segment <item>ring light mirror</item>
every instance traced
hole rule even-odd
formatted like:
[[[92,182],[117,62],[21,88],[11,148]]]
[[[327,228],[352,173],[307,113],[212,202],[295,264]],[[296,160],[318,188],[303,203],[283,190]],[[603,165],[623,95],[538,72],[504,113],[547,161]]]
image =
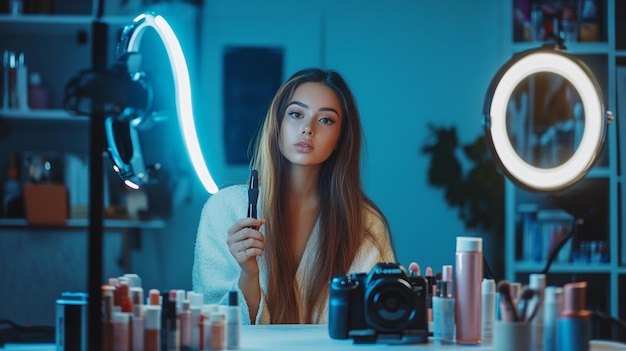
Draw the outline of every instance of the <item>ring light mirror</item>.
[[[601,153],[604,144],[607,124],[612,120],[612,113],[605,110],[604,98],[599,85],[588,67],[575,57],[553,48],[539,48],[518,54],[502,66],[491,82],[485,101],[483,110],[485,135],[495,161],[508,178],[521,187],[535,192],[556,192],[570,187],[587,174]]]
[[[118,57],[139,51],[141,39],[146,29],[151,28],[155,30],[163,43],[167,53],[173,75],[177,116],[186,149],[196,173],[206,190],[212,194],[217,192],[218,188],[211,175],[204,159],[200,146],[195,125],[192,103],[192,95],[188,67],[180,44],[172,28],[162,16],[149,11],[138,16],[133,20],[133,24],[125,28],[119,41],[117,52]],[[138,73],[130,71],[131,75]],[[135,127],[131,125],[131,129]],[[140,179],[136,177],[132,179]]]

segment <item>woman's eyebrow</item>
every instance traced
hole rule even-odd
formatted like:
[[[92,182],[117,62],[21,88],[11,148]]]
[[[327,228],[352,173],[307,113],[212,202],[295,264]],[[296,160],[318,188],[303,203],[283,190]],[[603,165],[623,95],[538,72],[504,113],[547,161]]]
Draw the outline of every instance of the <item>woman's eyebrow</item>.
[[[294,104],[306,109],[310,109],[309,105],[297,100],[293,100],[295,101],[290,102],[288,106],[294,105]],[[323,107],[318,110],[320,111],[326,111],[333,112],[338,115],[340,115],[338,111],[334,108],[330,107]]]

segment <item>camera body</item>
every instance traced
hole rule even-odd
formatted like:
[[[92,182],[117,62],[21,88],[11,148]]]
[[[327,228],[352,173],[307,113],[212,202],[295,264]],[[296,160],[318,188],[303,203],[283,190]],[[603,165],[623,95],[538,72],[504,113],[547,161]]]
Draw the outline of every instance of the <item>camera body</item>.
[[[334,276],[330,283],[329,306],[329,336],[334,339],[342,339],[353,338],[355,343],[373,343],[380,342],[393,344],[424,343],[428,341],[427,297],[428,293],[427,282],[424,277],[414,276],[409,276],[405,268],[399,264],[382,262],[376,264],[368,274],[363,272],[352,273],[347,276]]]

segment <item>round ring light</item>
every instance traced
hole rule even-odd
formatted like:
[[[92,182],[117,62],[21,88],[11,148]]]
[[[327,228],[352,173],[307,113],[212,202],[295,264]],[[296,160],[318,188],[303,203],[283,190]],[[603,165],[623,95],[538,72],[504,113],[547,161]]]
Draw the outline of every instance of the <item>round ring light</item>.
[[[556,49],[541,48],[527,51],[516,55],[501,68],[491,82],[484,106],[484,128],[493,156],[500,167],[513,182],[527,189],[542,192],[558,191],[571,186],[587,174],[600,153],[604,142],[608,119],[599,85],[588,67],[575,57],[564,53]],[[573,155],[563,163],[551,168],[539,168],[524,161],[513,147],[507,131],[507,105],[516,87],[525,79],[536,73],[551,73],[561,76],[571,84],[581,97],[584,111],[584,130],[580,142]]]
[[[202,153],[196,130],[192,105],[192,95],[188,67],[180,44],[172,28],[162,16],[151,12],[146,12],[136,17],[133,21],[133,25],[125,29],[120,42],[122,52],[138,52],[143,33],[148,28],[153,28],[158,34],[166,49],[174,78],[176,106],[178,119],[185,145],[195,171],[206,190],[213,195],[219,190],[208,169]],[[118,46],[118,57],[120,52]]]

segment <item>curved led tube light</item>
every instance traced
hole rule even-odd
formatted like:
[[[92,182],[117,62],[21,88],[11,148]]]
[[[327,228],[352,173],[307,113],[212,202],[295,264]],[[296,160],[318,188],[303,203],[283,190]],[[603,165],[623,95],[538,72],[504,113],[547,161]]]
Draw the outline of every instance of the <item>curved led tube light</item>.
[[[484,104],[484,127],[493,153],[502,169],[513,181],[530,190],[548,192],[562,190],[574,184],[588,173],[600,152],[604,142],[608,118],[600,88],[590,70],[576,58],[554,49],[543,48],[530,50],[517,55],[503,66],[492,81]],[[507,105],[513,92],[520,82],[533,74],[541,72],[554,73],[567,79],[579,93],[584,107],[584,129],[581,141],[571,158],[561,165],[551,168],[538,168],[527,163],[518,155],[508,137],[506,121],[507,115]]]
[[[205,188],[209,193],[214,194],[219,190],[209,171],[201,151],[194,120],[192,105],[191,89],[188,68],[181,46],[172,28],[162,16],[148,12],[140,15],[135,18],[131,27],[127,27],[122,35],[118,49],[118,57],[124,52],[137,52],[144,32],[148,28],[153,28],[158,34],[166,49],[170,63],[174,79],[177,114],[186,148],[196,173]]]

